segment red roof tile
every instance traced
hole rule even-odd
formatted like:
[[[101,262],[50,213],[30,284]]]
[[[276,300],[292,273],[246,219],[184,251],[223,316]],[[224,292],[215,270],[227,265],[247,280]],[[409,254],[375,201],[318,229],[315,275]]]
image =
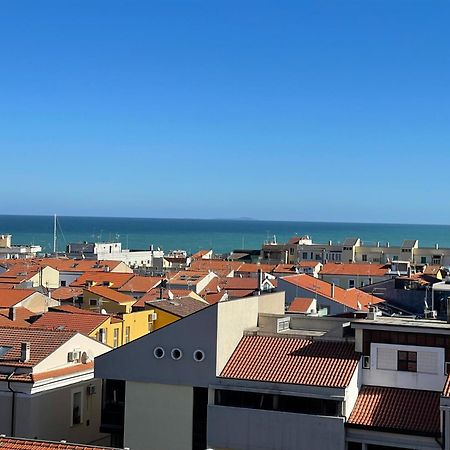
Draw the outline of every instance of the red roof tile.
[[[98,285],[102,285],[104,283],[111,283],[111,288],[117,289],[121,287],[135,275],[132,273],[126,273],[104,272],[85,272],[72,282],[70,286],[73,287],[79,287],[86,286],[89,282],[93,282]]]
[[[9,318],[10,314],[10,308],[4,309],[0,309],[0,326],[13,327],[27,327],[31,325],[27,320],[36,314],[26,308],[22,307],[14,307],[15,320],[12,320]]]
[[[0,308],[8,308],[14,306],[37,292],[37,291],[30,289],[0,289]]]
[[[366,276],[383,277],[387,273],[389,269],[389,265],[378,264],[364,263],[328,263],[322,266],[320,273],[322,275],[336,275],[359,276]]]
[[[310,385],[328,387],[344,388],[348,386],[357,366],[359,356],[354,350],[354,345],[347,343],[318,341],[289,337],[244,336],[241,340],[222,372],[221,377],[256,381]]]
[[[57,300],[67,300],[82,296],[83,292],[81,286],[80,288],[76,287],[61,287],[52,291],[51,294],[52,298],[56,299]]]
[[[105,286],[92,286],[88,289],[86,291],[102,297],[120,304],[132,302],[137,302],[132,296],[127,295]]]
[[[372,386],[362,386],[355,405],[348,421],[349,425],[372,429],[410,434],[438,435],[440,431],[440,417],[439,413],[440,401],[440,392]]]
[[[164,278],[158,277],[142,276],[136,275],[119,288],[119,291],[124,292],[133,292],[144,293],[155,287],[159,285]]]
[[[107,320],[109,319],[109,315],[94,314],[90,314],[59,312],[54,312],[50,311],[45,313],[35,321],[32,325],[33,328],[41,328],[55,330],[74,330],[87,335],[91,333]]]
[[[359,310],[364,311],[368,310],[367,306],[370,304],[377,304],[383,302],[383,300],[355,288],[349,289],[344,289],[334,285],[334,293],[332,296],[332,284],[305,274],[300,274],[281,278],[285,281],[299,287],[309,291],[314,295],[315,294],[320,295],[343,305],[357,311]]]
[[[271,272],[275,269],[276,265],[270,264],[260,264],[244,263],[236,270],[237,272],[246,273],[256,273],[260,270],[264,273],[269,273]]]
[[[0,437],[0,448],[3,450],[111,450],[110,448],[104,447],[92,446],[81,444],[76,444],[56,442],[36,440],[4,437]]]
[[[313,302],[313,298],[309,298],[297,297],[292,302],[289,307],[288,312],[297,313],[307,313],[308,310]]]

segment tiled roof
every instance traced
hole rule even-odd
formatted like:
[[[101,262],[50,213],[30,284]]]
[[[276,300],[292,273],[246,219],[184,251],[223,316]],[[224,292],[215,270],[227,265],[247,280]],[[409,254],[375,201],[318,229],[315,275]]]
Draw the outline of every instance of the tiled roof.
[[[76,444],[57,442],[15,438],[3,437],[0,436],[0,448],[3,450],[112,450],[108,447],[92,446],[81,444]]]
[[[54,330],[73,330],[88,335],[91,333],[107,320],[109,319],[109,315],[95,314],[86,314],[59,312],[55,312],[49,311],[38,318],[32,325],[33,328],[42,328]]]
[[[194,253],[191,257],[192,260],[203,259],[201,258],[211,252],[211,250],[199,250],[198,252]]]
[[[138,307],[145,307],[146,302],[153,301],[160,299],[161,295],[160,287],[156,287],[149,291],[140,298],[133,304],[133,308]],[[180,298],[188,296],[194,298],[195,292],[184,289],[170,289],[164,288],[162,294],[163,299],[169,299],[169,291],[174,299]]]
[[[272,272],[273,274],[282,273],[290,273],[294,274],[296,273],[295,268],[297,267],[293,264],[278,264],[274,269]]]
[[[52,298],[56,299],[57,300],[66,300],[81,296],[83,292],[81,286],[80,288],[74,287],[61,287],[52,291],[51,294]]]
[[[299,267],[306,268],[314,268],[319,264],[321,264],[321,262],[316,260],[317,261],[300,261],[298,265]]]
[[[360,276],[367,276],[382,277],[386,275],[389,269],[389,265],[378,264],[364,263],[326,263],[322,268],[320,272],[321,275],[337,275]]]
[[[241,340],[222,372],[221,377],[237,379],[267,382],[309,385],[327,387],[344,388],[348,386],[356,368],[360,356],[354,350],[354,345],[349,343],[318,341],[289,337],[244,336]]]
[[[311,306],[313,302],[313,298],[296,297],[291,303],[288,309],[288,312],[297,313],[306,313]]]
[[[170,277],[168,284],[183,285],[195,285],[200,282],[206,277],[210,275],[210,271],[196,271],[188,270],[190,271],[183,270],[176,273]]]
[[[71,374],[83,372],[90,371],[94,368],[94,361],[91,361],[84,364],[83,363],[71,365],[57,369],[55,369],[44,372],[33,373],[31,376],[33,381],[37,381],[46,380]]]
[[[64,304],[62,305],[49,307],[49,311],[61,312],[68,313],[80,314],[97,315],[101,314],[101,313],[89,310],[86,310],[72,305],[66,304],[68,305]]]
[[[169,300],[157,300],[146,303],[152,308],[159,309],[170,313],[179,317],[185,317],[206,307],[209,306],[206,302],[199,300],[194,299],[190,297],[182,297],[177,299]]]
[[[143,276],[135,275],[129,280],[121,287],[120,286],[119,291],[133,292],[137,292],[144,293],[155,287],[159,285],[163,279],[160,277],[155,277]]]
[[[231,290],[237,289],[242,290],[258,290],[258,278],[254,277],[248,277],[244,278],[238,277],[225,277],[220,280],[219,286],[222,288],[220,289]],[[276,286],[277,281],[272,279],[268,280],[271,284]]]
[[[300,274],[281,278],[285,281],[299,287],[309,291],[314,295],[316,294],[330,299],[356,311],[360,309],[362,311],[368,311],[367,305],[371,304],[377,304],[383,302],[383,300],[355,288],[349,289],[343,289],[338,286],[334,286],[334,293],[332,296],[332,284],[305,274]]]
[[[231,272],[238,269],[243,264],[240,262],[230,261],[214,259],[201,259],[192,262],[189,268],[189,272],[191,270],[197,271],[199,270],[204,271],[210,270],[221,276],[226,276]]]
[[[372,386],[362,386],[355,405],[348,421],[349,425],[379,430],[409,434],[415,434],[438,435],[440,431],[440,418],[439,414],[440,400],[440,392]]]
[[[132,302],[136,302],[136,300],[132,297],[105,286],[92,286],[85,290],[87,291],[100,296],[104,298],[115,302],[120,304]]]
[[[8,308],[13,306],[19,303],[27,298],[32,295],[36,293],[36,291],[31,289],[0,289],[0,308]]]
[[[252,296],[255,294],[255,290],[253,289],[248,290],[244,289],[235,289],[227,291],[221,291],[227,293],[229,299],[242,298]]]
[[[23,307],[14,307],[15,320],[12,320],[9,318],[10,308],[0,309],[0,327],[27,327],[31,325],[27,320],[35,314],[35,313]]]
[[[111,287],[117,289],[121,287],[135,275],[132,273],[126,273],[104,272],[85,272],[70,284],[71,287],[79,287],[86,286],[88,282],[92,282],[96,284],[101,285],[104,283],[111,283]]]
[[[261,264],[243,263],[236,272],[249,273],[256,273],[260,270],[264,273],[269,273],[273,271],[275,269],[276,265],[270,264]]]
[[[32,260],[36,264],[49,266],[61,272],[73,272],[78,273],[87,272],[105,272],[105,270],[114,270],[122,261],[106,260],[100,260],[102,261],[83,259],[57,258],[37,258]]]
[[[16,328],[4,327],[0,329],[0,346],[13,347],[6,353],[0,357],[0,365],[32,367],[47,357],[76,334],[76,331],[55,331],[30,328]],[[30,342],[30,360],[27,362],[19,362],[21,350],[21,342]]]

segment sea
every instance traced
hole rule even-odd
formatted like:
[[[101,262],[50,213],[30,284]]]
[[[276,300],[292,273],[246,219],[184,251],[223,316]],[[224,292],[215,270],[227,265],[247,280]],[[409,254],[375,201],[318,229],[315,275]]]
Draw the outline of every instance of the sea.
[[[291,221],[271,221],[238,219],[234,220],[214,219],[209,220],[199,219],[129,218],[105,217],[83,217],[57,216],[57,251],[65,251],[66,245],[72,242],[93,242],[112,241],[121,242],[123,248],[138,249],[160,248],[166,251],[182,249],[192,253],[202,249],[212,249],[217,253],[226,253],[236,249],[259,249],[265,241],[285,242],[295,235],[308,235],[317,243],[340,242],[349,237],[360,237],[365,243],[388,242],[392,245],[399,245],[405,239],[419,239],[419,246],[434,246],[437,242],[442,247],[450,247],[450,225],[431,225],[359,223]],[[13,234],[13,244],[34,244],[42,246],[44,252],[50,252],[53,247],[53,216],[0,215],[0,234]]]

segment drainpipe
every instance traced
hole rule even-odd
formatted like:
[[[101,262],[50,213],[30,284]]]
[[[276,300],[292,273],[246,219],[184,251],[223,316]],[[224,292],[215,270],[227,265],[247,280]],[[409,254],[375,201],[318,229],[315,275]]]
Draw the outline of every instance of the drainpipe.
[[[10,433],[11,437],[15,437],[15,411],[16,407],[15,403],[16,397],[16,392],[10,387],[11,379],[15,374],[16,370],[15,368],[7,377],[7,384],[8,390],[12,393],[12,397],[11,418],[11,428]]]

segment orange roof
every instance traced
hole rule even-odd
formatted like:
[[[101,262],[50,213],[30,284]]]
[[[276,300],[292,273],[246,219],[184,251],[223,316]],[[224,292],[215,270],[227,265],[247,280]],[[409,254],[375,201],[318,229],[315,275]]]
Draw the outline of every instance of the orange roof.
[[[136,301],[133,307],[145,307],[146,302],[155,300],[160,299],[161,291],[159,287],[157,287],[149,291]],[[162,295],[164,299],[169,299],[169,292],[172,294],[174,299],[180,298],[188,296],[193,292],[185,289],[167,289],[163,289]]]
[[[18,264],[11,266],[7,271],[0,273],[0,283],[17,284],[28,280],[34,276],[39,272],[40,267],[23,263],[24,264]]]
[[[348,421],[348,425],[382,431],[438,436],[440,432],[440,393],[431,391],[372,386],[363,386],[360,391],[355,405]]]
[[[299,267],[303,267],[304,268],[308,267],[313,268],[317,266],[319,264],[321,264],[321,261],[316,261],[318,260],[312,261],[304,260],[306,261],[300,261],[298,264]]]
[[[192,260],[200,259],[204,256],[208,254],[211,250],[199,250],[198,252],[194,253],[191,257]]]
[[[76,297],[82,296],[83,290],[82,292],[82,288],[70,287],[61,287],[52,291],[51,294],[52,298],[56,299],[57,300],[65,300],[72,299]]]
[[[344,388],[348,386],[357,366],[360,356],[354,350],[354,344],[338,342],[314,341],[292,337],[244,336],[241,340],[227,363],[220,376],[227,378],[265,382],[297,384],[340,388]]]
[[[99,272],[103,272],[106,270],[114,270],[122,261],[104,260],[99,261],[95,260],[80,259],[60,258],[37,258],[31,260],[36,264],[49,266],[61,272]]]
[[[255,294],[255,290],[251,289],[232,289],[234,290],[227,291],[223,291],[221,292],[226,292],[228,296],[228,298],[234,298],[232,299],[238,298],[242,298],[251,296]]]
[[[70,374],[74,373],[83,372],[94,369],[94,362],[92,361],[85,364],[77,364],[68,366],[63,368],[55,369],[50,371],[35,373],[32,374],[33,381],[40,381],[46,379],[59,377]]]
[[[160,284],[163,279],[164,278],[158,277],[142,276],[136,275],[129,280],[121,287],[120,286],[119,291],[136,292],[144,293],[148,291],[156,286]]]
[[[57,442],[46,441],[27,439],[12,438],[0,436],[0,447],[4,450],[111,450],[110,448],[86,445],[82,444],[76,444]]]
[[[187,271],[183,270],[174,274],[174,275],[170,277],[168,284],[185,285],[195,285],[209,275],[211,273],[208,271],[191,271],[193,270]]]
[[[130,296],[104,286],[92,286],[85,291],[87,291],[100,296],[104,298],[115,302],[120,304],[127,303],[131,303],[129,302],[135,303],[137,300]]]
[[[107,320],[111,317],[107,315],[95,314],[82,314],[76,313],[56,312],[50,311],[40,316],[31,326],[34,328],[41,328],[55,330],[73,330],[88,335],[91,333]]]
[[[9,317],[10,308],[0,309],[0,326],[13,327],[26,327],[30,326],[30,322],[26,321],[36,314],[26,308],[22,307],[15,307],[14,310],[15,316],[15,320],[11,320]]]
[[[289,307],[288,312],[295,313],[307,313],[308,310],[313,302],[313,298],[296,297],[292,302]]]
[[[0,289],[0,308],[8,308],[14,306],[37,292],[37,291],[30,289]]]
[[[126,273],[104,272],[85,272],[70,284],[71,287],[77,287],[86,286],[90,282],[101,285],[105,283],[111,283],[113,288],[117,289],[121,287],[135,275],[132,273]]]
[[[245,278],[237,277],[226,277],[221,279],[219,284],[222,289],[229,290],[233,290],[237,289],[242,290],[258,290],[258,279],[255,277],[243,277]],[[277,281],[272,279],[267,280],[276,287]]]
[[[309,291],[314,295],[315,294],[322,296],[355,310],[368,311],[367,305],[382,303],[383,300],[354,288],[346,290],[337,286],[334,287],[334,294],[332,297],[332,284],[305,274],[282,277],[284,281]]]
[[[32,328],[33,327],[23,328],[18,328],[4,327],[0,329],[0,346],[12,347],[9,351],[0,357],[0,365],[14,366],[33,367],[52,353],[76,334],[76,331],[55,331]],[[30,360],[27,362],[19,362],[22,342],[30,342]]]
[[[279,264],[274,268],[273,272],[274,274],[277,273],[296,273],[295,268],[296,266],[292,264]]]
[[[79,307],[67,304],[64,304],[64,305],[49,307],[49,311],[62,312],[67,313],[82,314],[101,315],[101,313],[89,310],[86,310]]]
[[[210,270],[216,273],[216,274],[225,276],[233,271],[238,269],[242,264],[241,262],[221,260],[215,259],[199,259],[192,262],[188,270],[189,271],[206,271]]]
[[[322,268],[320,274],[327,275],[336,275],[359,276],[366,276],[383,277],[388,271],[389,265],[378,264],[362,263],[326,263]]]
[[[269,273],[273,271],[276,267],[276,265],[268,264],[261,264],[243,263],[237,270],[237,272],[250,273],[256,273],[260,270],[265,273]]]

